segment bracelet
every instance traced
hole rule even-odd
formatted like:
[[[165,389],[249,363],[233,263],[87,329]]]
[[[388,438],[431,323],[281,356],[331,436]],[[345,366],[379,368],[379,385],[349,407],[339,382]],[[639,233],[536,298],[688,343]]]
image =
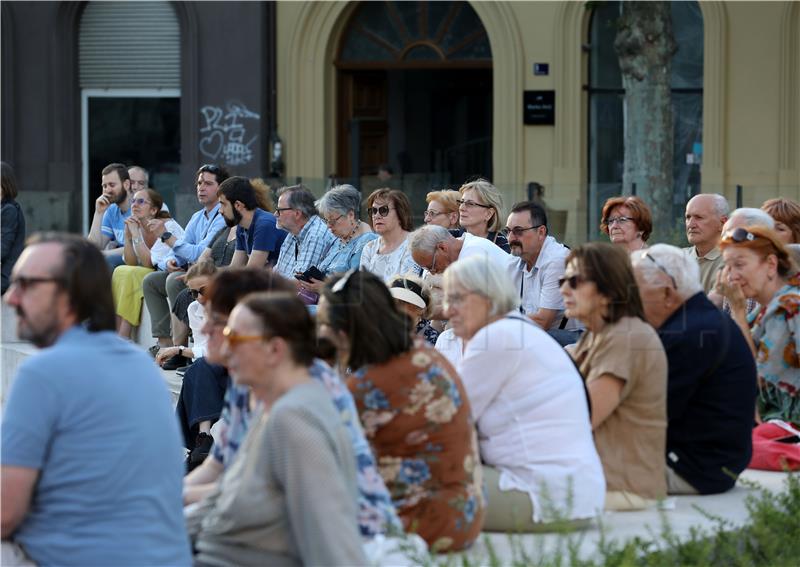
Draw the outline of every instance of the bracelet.
[[[134,238],[133,240],[133,244],[136,245],[140,244],[142,242],[142,238]]]

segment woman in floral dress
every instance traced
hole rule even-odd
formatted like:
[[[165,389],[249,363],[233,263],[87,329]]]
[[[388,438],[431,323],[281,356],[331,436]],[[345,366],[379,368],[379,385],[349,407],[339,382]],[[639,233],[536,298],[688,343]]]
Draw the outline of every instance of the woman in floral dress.
[[[355,369],[348,381],[368,439],[378,461],[379,469],[407,531],[420,535],[436,553],[467,548],[479,535],[483,522],[485,503],[483,495],[478,447],[469,404],[461,380],[450,364],[437,351],[414,347],[405,316],[396,309],[392,296],[379,278],[367,272],[349,272],[345,276],[323,288],[317,319],[320,335],[335,343],[340,366]]]

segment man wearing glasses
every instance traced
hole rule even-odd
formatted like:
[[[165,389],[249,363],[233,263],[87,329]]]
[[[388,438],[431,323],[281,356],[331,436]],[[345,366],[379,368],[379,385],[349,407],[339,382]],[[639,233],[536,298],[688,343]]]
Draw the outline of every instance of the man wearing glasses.
[[[756,365],[744,337],[733,320],[714,306],[703,291],[697,262],[678,248],[658,243],[647,250],[636,251],[631,254],[633,268],[647,321],[658,333],[668,359],[667,406],[668,423],[666,448],[667,484],[669,494],[709,494],[725,492],[735,485],[736,477],[750,462],[752,442],[751,437],[756,396]]]
[[[53,233],[34,236],[15,265],[5,300],[17,312],[17,334],[43,350],[24,361],[17,370],[3,415],[0,475],[2,482],[2,565],[32,561],[36,564],[107,565],[188,565],[191,561],[181,504],[182,463],[180,456],[180,436],[164,380],[151,360],[134,346],[117,336],[109,270],[98,248],[79,236]]]
[[[321,219],[316,208],[314,195],[303,184],[281,188],[278,192],[278,205],[275,211],[277,227],[285,230],[289,233],[282,244],[277,263],[274,270],[290,281],[294,281],[295,276],[304,272],[309,268],[318,266],[327,253],[336,238],[327,227],[325,221]]]
[[[489,258],[500,269],[509,270],[514,259],[491,241],[485,238],[474,236],[466,232],[461,237],[455,237],[448,230],[441,226],[429,224],[418,229],[409,235],[409,246],[414,262],[432,274],[441,274],[451,264],[459,260],[475,255],[482,255]]]
[[[565,260],[570,250],[548,234],[547,217],[544,208],[539,204],[532,201],[515,203],[507,220],[506,232],[512,255],[517,258],[514,271],[515,283],[520,293],[520,311],[531,319],[541,328],[548,332],[563,346],[577,342],[583,327],[577,320],[563,317],[564,305],[558,282],[565,272]]]
[[[158,340],[158,346],[163,347],[173,346],[169,305],[174,305],[178,294],[186,287],[183,278],[183,271],[187,265],[196,262],[203,251],[210,245],[213,238],[225,225],[225,220],[222,216],[217,192],[220,184],[228,178],[228,172],[222,167],[212,164],[206,164],[198,169],[196,180],[196,190],[201,209],[194,213],[189,222],[182,237],[178,238],[166,230],[163,221],[157,220],[152,221],[156,227],[155,233],[164,243],[172,248],[172,254],[163,260],[157,270],[146,276],[143,282],[144,300],[151,317],[152,327],[152,336]],[[185,360],[174,360],[169,366],[177,368]]]

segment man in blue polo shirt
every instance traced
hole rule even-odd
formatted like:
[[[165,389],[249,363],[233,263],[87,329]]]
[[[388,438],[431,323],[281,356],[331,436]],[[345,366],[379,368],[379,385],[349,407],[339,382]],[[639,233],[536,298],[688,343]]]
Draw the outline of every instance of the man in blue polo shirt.
[[[242,177],[231,177],[221,184],[219,190],[219,197],[222,213],[228,226],[237,226],[236,247],[230,266],[235,267],[247,266],[261,268],[268,264],[273,267],[278,259],[281,247],[287,232],[276,227],[276,219],[273,214],[258,207],[256,193],[249,179]]]
[[[2,482],[2,564],[29,559],[41,565],[189,565],[192,560],[182,512],[182,479],[184,470],[180,452],[181,442],[177,424],[173,416],[171,398],[159,371],[147,354],[117,336],[109,270],[96,247],[77,235],[51,234],[34,236],[14,267],[5,301],[17,311],[17,334],[43,350],[22,362],[15,376],[3,416],[0,473]]]
[[[649,249],[632,252],[636,278],[647,320],[658,332],[668,358],[668,389],[667,406],[668,420],[666,453],[668,493],[673,494],[709,494],[725,492],[734,486],[738,474],[747,467],[751,457],[752,445],[751,437],[757,388],[755,361],[737,325],[711,303],[704,293],[697,262],[678,248],[658,243]]]
[[[102,194],[96,201],[94,214],[88,237],[89,241],[93,243],[102,250],[109,266],[113,268],[124,263],[122,256],[124,243],[125,221],[131,214],[130,204],[131,190],[131,184],[127,167],[119,163],[113,163],[106,166],[101,172]]]

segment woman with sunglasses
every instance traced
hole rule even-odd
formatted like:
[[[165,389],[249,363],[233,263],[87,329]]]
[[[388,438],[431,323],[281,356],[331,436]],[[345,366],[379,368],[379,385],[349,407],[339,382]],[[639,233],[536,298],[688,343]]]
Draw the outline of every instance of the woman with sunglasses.
[[[358,501],[356,460],[349,432],[322,382],[312,378],[309,368],[314,362],[315,340],[314,323],[305,305],[293,293],[261,293],[247,296],[233,309],[223,332],[227,364],[239,384],[249,387],[259,405],[237,456],[220,480],[218,487],[188,516],[187,523],[197,551],[196,564],[205,565],[368,565],[357,523]]]
[[[510,248],[506,236],[501,232],[502,226],[500,212],[503,208],[503,202],[501,194],[493,184],[483,178],[478,180],[466,183],[459,189],[460,197],[458,201],[459,207],[459,221],[462,228],[473,235],[490,240],[506,252],[510,254]]]
[[[560,289],[564,299],[566,315],[584,322],[587,330],[576,345],[567,348],[584,377],[592,406],[591,424],[594,431],[595,444],[603,465],[607,486],[606,509],[629,510],[646,508],[665,496],[667,491],[665,463],[667,420],[667,361],[665,351],[657,333],[647,322],[628,253],[622,246],[596,242],[582,245],[572,250],[567,257],[564,277],[560,281]]]
[[[759,379],[758,414],[761,420],[778,419],[800,425],[800,276],[779,236],[773,231],[766,228],[752,226],[745,228],[737,228],[727,234],[720,243],[725,263],[722,278],[728,284],[723,286],[723,292],[730,301],[732,317],[742,330],[754,353]],[[745,298],[755,299],[761,307],[748,315],[745,310]]]
[[[643,200],[635,196],[620,196],[610,198],[603,204],[600,228],[602,232],[609,236],[611,242],[625,247],[630,252],[646,248],[646,243],[652,231],[652,216],[648,206]]]
[[[320,215],[325,221],[330,231],[337,239],[330,247],[327,254],[316,267],[324,274],[342,273],[359,267],[363,250],[366,244],[378,238],[367,223],[360,220],[361,200],[361,193],[351,185],[343,184],[331,188],[315,203]],[[310,278],[310,281],[299,281],[300,289],[318,295],[324,285],[324,280]],[[312,297],[306,293],[305,298]]]
[[[578,526],[602,510],[605,487],[602,468],[592,440],[588,401],[578,372],[569,357],[559,345],[528,318],[518,312],[519,295],[510,278],[483,256],[474,256],[452,263],[444,272],[445,306],[453,333],[464,346],[458,364],[479,436],[485,483],[489,495],[485,531],[540,531],[553,521],[574,521]]]
[[[131,202],[131,214],[125,221],[125,240],[123,255],[126,266],[117,266],[112,275],[112,288],[118,320],[118,332],[123,337],[130,338],[132,329],[140,324],[142,303],[144,297],[142,282],[149,273],[155,270],[164,270],[172,249],[156,236],[155,225],[163,223],[167,234],[180,238],[184,232],[181,226],[171,218],[169,212],[162,210],[163,199],[155,190],[147,189],[136,192]]]
[[[373,273],[387,283],[394,275],[410,273],[420,275],[422,270],[414,261],[407,245],[409,233],[413,230],[411,205],[405,194],[398,190],[385,188],[376,190],[367,198],[367,210],[373,230],[378,234],[379,238],[369,242],[364,246],[359,267]]]
[[[447,361],[435,350],[415,346],[409,328],[408,318],[396,308],[393,297],[381,279],[367,271],[352,271],[323,287],[317,314],[318,333],[336,346],[339,371],[345,376],[349,367],[352,372],[347,382],[382,476],[407,532],[416,533],[436,552],[458,551],[467,547],[479,536],[483,521],[484,503],[481,485],[480,460],[467,397],[459,377]]]

